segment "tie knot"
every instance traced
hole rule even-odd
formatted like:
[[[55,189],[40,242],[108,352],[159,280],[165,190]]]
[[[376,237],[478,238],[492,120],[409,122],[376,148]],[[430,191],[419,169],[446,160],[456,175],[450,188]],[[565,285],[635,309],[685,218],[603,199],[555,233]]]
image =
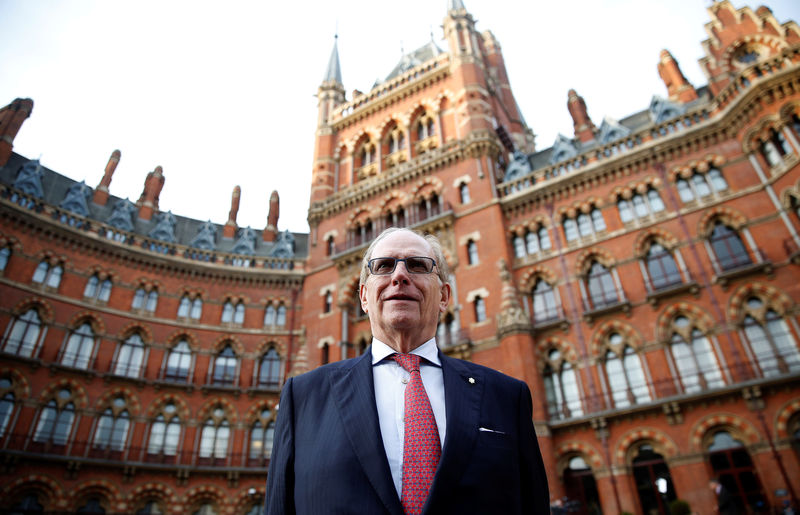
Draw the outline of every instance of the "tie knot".
[[[419,371],[419,367],[420,357],[414,354],[406,354],[396,353],[391,356],[397,363],[407,371],[411,373],[415,371]]]

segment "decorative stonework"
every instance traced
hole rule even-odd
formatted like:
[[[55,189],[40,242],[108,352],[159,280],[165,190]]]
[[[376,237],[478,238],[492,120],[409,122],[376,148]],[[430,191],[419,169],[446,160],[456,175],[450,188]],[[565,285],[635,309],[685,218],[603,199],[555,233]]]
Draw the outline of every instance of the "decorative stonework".
[[[727,413],[719,412],[707,415],[693,425],[689,433],[690,450],[693,452],[702,452],[705,450],[704,443],[710,430],[718,427],[730,431],[734,437],[741,440],[745,445],[749,445],[757,443],[762,440],[760,434],[750,422],[737,415]]]
[[[676,445],[672,439],[660,430],[652,427],[641,427],[629,431],[619,438],[614,454],[614,464],[618,466],[631,465],[634,455],[634,443],[644,440],[652,443],[655,451],[663,456],[667,460],[677,455],[678,449]]]
[[[502,283],[501,311],[497,316],[497,331],[499,339],[511,334],[529,334],[531,329],[531,323],[529,318],[522,308],[520,304],[517,292],[512,282],[512,278],[504,259],[498,260],[498,266]]]

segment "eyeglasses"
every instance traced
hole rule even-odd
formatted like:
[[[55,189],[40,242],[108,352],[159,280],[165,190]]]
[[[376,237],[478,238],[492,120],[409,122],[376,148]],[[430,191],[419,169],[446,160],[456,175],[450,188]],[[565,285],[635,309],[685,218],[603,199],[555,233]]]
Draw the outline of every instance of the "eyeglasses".
[[[391,257],[381,257],[375,258],[369,260],[367,265],[371,274],[376,275],[389,275],[393,273],[396,267],[398,262],[404,262],[407,272],[414,274],[431,274],[436,263],[434,259],[427,257],[408,257],[403,259]]]

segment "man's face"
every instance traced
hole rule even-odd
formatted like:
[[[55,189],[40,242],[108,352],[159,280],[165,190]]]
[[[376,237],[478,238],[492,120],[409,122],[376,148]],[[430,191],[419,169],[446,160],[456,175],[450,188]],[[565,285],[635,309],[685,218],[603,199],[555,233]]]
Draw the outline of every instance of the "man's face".
[[[365,283],[361,286],[360,295],[362,307],[369,316],[374,336],[387,344],[397,340],[402,335],[413,341],[413,345],[418,346],[434,335],[440,313],[445,311],[450,298],[450,288],[448,284],[443,285],[438,277],[436,267],[431,274],[413,274],[408,272],[404,262],[398,262],[393,272],[389,275],[378,276],[369,274]],[[405,258],[413,256],[434,257],[431,247],[424,239],[413,233],[405,231],[399,231],[388,235],[373,248],[372,258],[385,257]]]

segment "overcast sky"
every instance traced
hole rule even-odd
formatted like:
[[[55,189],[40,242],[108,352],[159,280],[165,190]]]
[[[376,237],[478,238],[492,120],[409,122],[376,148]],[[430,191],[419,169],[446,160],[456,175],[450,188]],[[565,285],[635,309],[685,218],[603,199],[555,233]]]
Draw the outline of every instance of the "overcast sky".
[[[270,192],[277,189],[281,199],[279,229],[305,232],[317,108],[315,95],[324,74],[337,29],[343,81],[349,100],[352,89],[369,90],[377,78],[384,78],[401,58],[401,49],[411,51],[429,42],[431,35],[445,51],[441,27],[447,0],[285,2],[251,1],[156,1],[0,0],[0,107],[21,96],[34,99],[34,110],[15,140],[14,150],[60,173],[95,187],[114,148],[123,153],[110,188],[112,195],[138,200],[146,174],[160,164],[166,176],[159,207],[179,215],[225,223],[234,186],[242,186],[238,226],[265,227]],[[667,96],[656,69],[661,48],[670,49],[688,80],[697,87],[707,83],[696,61],[701,57],[710,0],[568,0],[556,1],[464,0],[480,31],[491,30],[501,44],[514,93],[525,118],[537,137],[537,149],[549,148],[559,132],[572,137],[572,122],[566,107],[567,91],[572,87],[585,98],[592,121],[599,126],[605,115],[618,119],[648,107],[652,95]],[[779,21],[800,20],[800,1],[778,0],[768,4]]]

